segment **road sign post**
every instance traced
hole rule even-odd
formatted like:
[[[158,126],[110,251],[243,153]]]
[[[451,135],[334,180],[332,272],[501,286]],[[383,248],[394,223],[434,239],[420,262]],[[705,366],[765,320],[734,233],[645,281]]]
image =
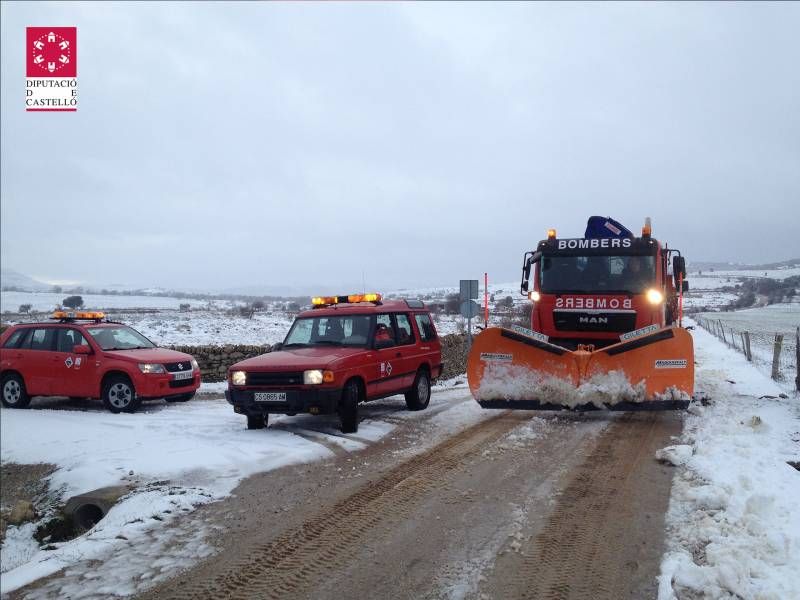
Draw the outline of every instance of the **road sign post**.
[[[480,314],[480,306],[473,300],[479,297],[479,280],[460,280],[460,301],[461,299],[460,311],[462,316],[467,319],[468,348],[471,347],[472,341],[471,320]]]

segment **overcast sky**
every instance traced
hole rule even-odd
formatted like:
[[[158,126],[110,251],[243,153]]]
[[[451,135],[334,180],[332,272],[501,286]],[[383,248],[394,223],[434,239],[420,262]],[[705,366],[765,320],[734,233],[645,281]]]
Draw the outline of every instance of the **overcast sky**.
[[[216,289],[247,285],[360,285],[363,271],[368,289],[448,284],[489,273],[494,282],[517,280],[522,256],[553,226],[565,237],[580,237],[588,215],[611,215],[638,232],[645,216],[652,216],[655,237],[683,250],[690,260],[761,262],[800,257],[800,3],[619,4],[189,3],[94,4],[2,2],[2,265],[42,279]],[[25,113],[25,26],[78,26],[78,113]]]

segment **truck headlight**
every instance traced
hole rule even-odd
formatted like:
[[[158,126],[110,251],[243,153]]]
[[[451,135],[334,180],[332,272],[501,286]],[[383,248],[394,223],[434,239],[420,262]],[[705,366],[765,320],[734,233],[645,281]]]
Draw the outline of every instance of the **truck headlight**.
[[[231,381],[233,385],[241,386],[246,384],[246,371],[233,371],[231,374]]]
[[[649,289],[646,294],[646,299],[647,297],[648,302],[654,305],[660,304],[663,300],[663,294],[659,290],[653,289]]]
[[[316,385],[324,383],[332,383],[334,380],[334,373],[329,370],[323,370],[316,369],[312,370],[306,370],[303,374],[303,383],[306,385]]]
[[[535,291],[530,291],[528,294],[529,299],[534,302],[538,302],[540,300],[541,296],[539,292],[534,290]]]
[[[199,365],[195,358],[191,358],[191,365],[193,370],[199,370]]]

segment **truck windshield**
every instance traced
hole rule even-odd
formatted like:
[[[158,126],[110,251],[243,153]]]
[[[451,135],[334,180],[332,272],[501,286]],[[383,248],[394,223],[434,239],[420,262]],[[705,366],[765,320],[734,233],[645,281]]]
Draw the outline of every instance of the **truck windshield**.
[[[370,328],[373,317],[369,315],[345,315],[341,316],[326,316],[296,319],[285,340],[284,347],[297,347],[330,345],[362,347],[367,345]]]
[[[124,326],[119,326],[113,327],[105,326],[103,327],[93,327],[87,328],[87,331],[103,350],[126,350],[142,348],[152,348],[156,346],[153,343],[141,334],[130,327]]]
[[[543,256],[540,265],[540,289],[542,293],[626,293],[639,294],[644,292],[655,284],[655,256]]]

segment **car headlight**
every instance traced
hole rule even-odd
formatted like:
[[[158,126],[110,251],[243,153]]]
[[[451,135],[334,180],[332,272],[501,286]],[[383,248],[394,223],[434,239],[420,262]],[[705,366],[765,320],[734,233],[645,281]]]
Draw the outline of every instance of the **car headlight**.
[[[306,370],[303,374],[303,383],[306,385],[316,385],[324,383],[330,383],[334,381],[334,372],[327,370],[323,370],[316,369],[312,370]]]
[[[303,376],[303,383],[306,385],[314,385],[321,384],[323,380],[323,375],[322,370],[315,369],[317,370],[308,370],[304,371]]]
[[[233,385],[237,385],[241,386],[246,384],[246,371],[233,371],[231,374],[231,381]]]
[[[648,302],[654,305],[660,304],[663,300],[663,294],[659,290],[653,289],[649,289],[646,294]]]
[[[151,374],[161,374],[166,373],[166,369],[162,364],[150,363],[139,363],[138,367],[142,373]]]
[[[200,367],[199,366],[198,362],[193,358],[192,357],[190,361],[193,370],[199,370]]]

